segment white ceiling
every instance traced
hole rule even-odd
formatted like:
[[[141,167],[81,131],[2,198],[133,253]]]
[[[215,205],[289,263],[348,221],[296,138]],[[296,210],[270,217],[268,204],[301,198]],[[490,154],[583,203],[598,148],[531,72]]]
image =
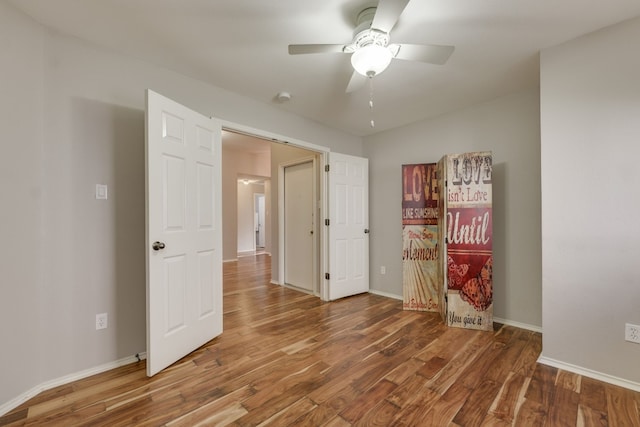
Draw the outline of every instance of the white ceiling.
[[[287,50],[288,44],[325,43],[347,43],[351,40],[356,14],[364,8],[378,3],[364,0],[65,0],[8,0],[38,21],[59,31],[164,67],[353,134],[363,136],[455,110],[539,84],[538,55],[540,50],[640,14],[640,0],[411,0],[391,34],[391,43],[438,44],[453,45],[457,48],[444,66],[395,60],[386,71],[374,78],[375,128],[370,128],[369,87],[347,95],[345,89],[352,72],[348,55],[339,53],[289,56]],[[288,103],[280,103],[274,98],[279,91],[289,91],[293,96]]]

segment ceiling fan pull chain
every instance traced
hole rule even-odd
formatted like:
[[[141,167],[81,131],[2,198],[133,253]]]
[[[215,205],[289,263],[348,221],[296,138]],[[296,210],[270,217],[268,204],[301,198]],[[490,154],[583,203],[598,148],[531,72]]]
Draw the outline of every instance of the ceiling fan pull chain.
[[[369,82],[370,95],[369,106],[371,114],[370,126],[373,128],[375,127],[374,114],[373,90],[373,76],[369,76],[368,78]]]

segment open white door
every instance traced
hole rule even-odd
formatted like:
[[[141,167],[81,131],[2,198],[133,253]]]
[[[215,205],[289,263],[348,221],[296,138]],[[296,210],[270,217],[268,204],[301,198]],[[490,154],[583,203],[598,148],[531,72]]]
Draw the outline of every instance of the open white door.
[[[146,132],[146,203],[147,317],[147,376],[153,375],[218,335],[222,333],[222,251],[221,226],[221,124],[215,120],[206,117],[151,91],[147,91]]]
[[[328,179],[329,205],[329,300],[334,300],[340,298],[369,291],[369,252],[368,197],[368,159],[331,152],[328,157],[330,166]]]

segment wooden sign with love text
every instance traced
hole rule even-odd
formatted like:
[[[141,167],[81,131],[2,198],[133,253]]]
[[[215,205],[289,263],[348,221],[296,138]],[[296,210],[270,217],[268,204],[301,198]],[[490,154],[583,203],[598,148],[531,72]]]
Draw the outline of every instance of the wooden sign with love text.
[[[493,264],[492,239],[492,152],[476,152],[445,156],[439,163],[444,183],[441,200],[444,206],[441,212],[440,226],[445,238],[444,247],[441,252],[441,280],[446,283],[446,310],[441,310],[447,325],[480,330],[493,330],[493,283],[492,268]]]
[[[436,178],[436,163],[429,164],[411,164],[402,166],[403,187],[402,212],[402,222],[403,254],[402,260],[403,272],[403,309],[421,311],[439,311],[438,304],[438,289],[439,285],[437,272],[438,266],[438,198]]]

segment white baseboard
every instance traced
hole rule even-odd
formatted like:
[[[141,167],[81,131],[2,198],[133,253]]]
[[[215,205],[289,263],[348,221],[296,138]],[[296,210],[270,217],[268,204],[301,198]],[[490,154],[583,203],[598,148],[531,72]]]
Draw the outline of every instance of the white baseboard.
[[[553,359],[542,356],[540,356],[537,362],[546,365],[550,366],[587,377],[635,391],[640,392],[640,383],[635,382],[624,379],[592,370]]]
[[[522,329],[529,330],[535,332],[541,333],[543,332],[541,327],[510,320],[501,318],[493,317],[493,321],[499,323],[510,326],[516,327]]]
[[[393,299],[399,300],[403,300],[403,296],[401,296],[377,290],[371,289],[369,289],[369,293]]]
[[[255,256],[256,254],[255,250],[249,250],[245,251],[238,251],[237,254],[237,258],[249,256]]]
[[[42,383],[25,392],[11,400],[0,405],[0,416],[4,415],[13,409],[42,392],[53,388],[97,374],[146,359],[146,352],[142,352],[132,356],[91,368]]]
[[[239,252],[237,257],[235,258],[230,259],[226,259],[222,261],[223,263],[236,262],[238,261],[240,257],[250,256],[254,256],[256,252],[252,251],[249,251],[251,252]],[[260,254],[261,255],[263,254],[268,256],[271,257],[271,253],[269,252],[265,252]]]

